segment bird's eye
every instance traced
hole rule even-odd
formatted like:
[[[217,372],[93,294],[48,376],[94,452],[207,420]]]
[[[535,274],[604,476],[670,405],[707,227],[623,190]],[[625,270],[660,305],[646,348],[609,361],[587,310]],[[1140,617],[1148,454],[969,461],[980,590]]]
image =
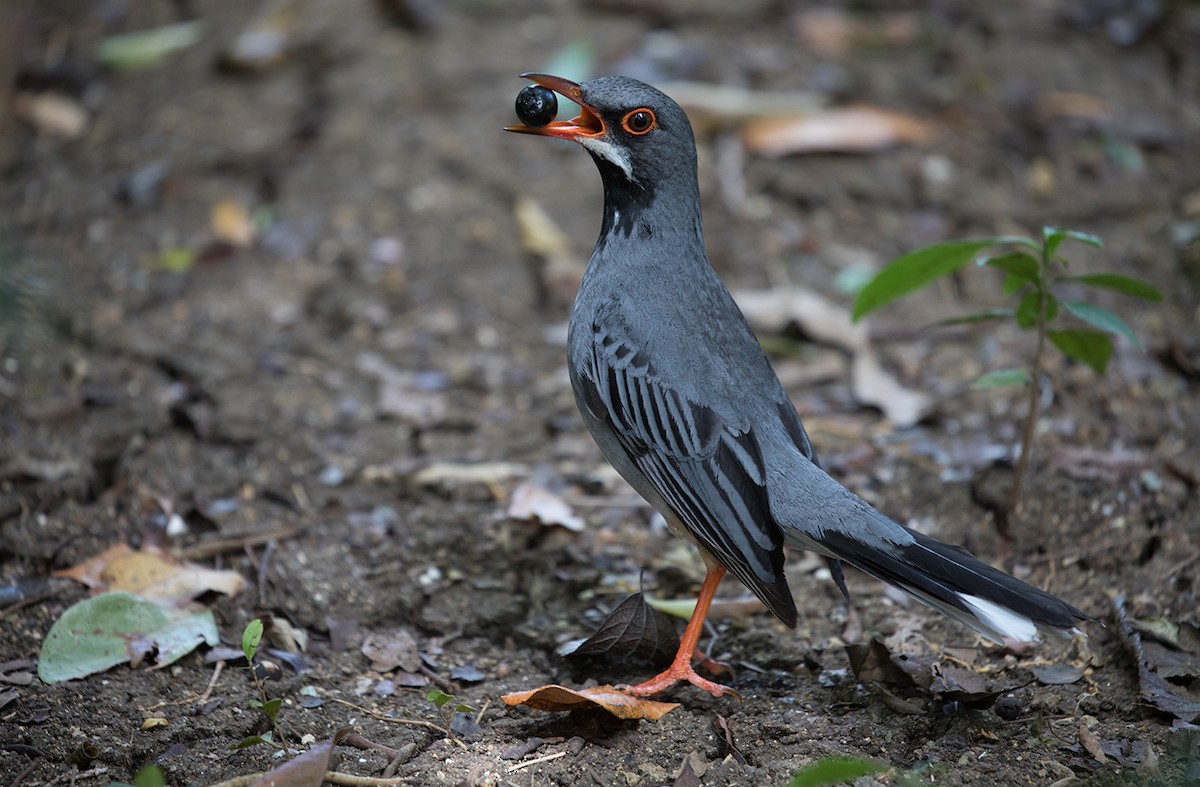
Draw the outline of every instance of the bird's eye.
[[[622,122],[623,129],[631,134],[640,135],[646,134],[656,126],[656,118],[652,110],[646,108],[642,108],[630,112],[623,117]]]

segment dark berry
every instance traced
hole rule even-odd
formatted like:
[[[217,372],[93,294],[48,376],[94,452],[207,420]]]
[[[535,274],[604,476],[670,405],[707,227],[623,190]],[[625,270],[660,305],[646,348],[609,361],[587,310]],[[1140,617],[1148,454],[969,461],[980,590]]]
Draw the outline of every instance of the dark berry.
[[[516,99],[515,108],[517,116],[528,127],[541,127],[547,125],[554,119],[558,112],[557,97],[553,91],[540,85],[528,85],[520,91]]]

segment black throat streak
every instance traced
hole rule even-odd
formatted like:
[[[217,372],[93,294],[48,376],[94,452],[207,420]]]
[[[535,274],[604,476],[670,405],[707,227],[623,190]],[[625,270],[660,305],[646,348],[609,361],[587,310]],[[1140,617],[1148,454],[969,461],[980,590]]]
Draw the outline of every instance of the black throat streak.
[[[605,202],[603,223],[601,228],[599,244],[603,245],[607,238],[616,233],[628,239],[635,231],[642,240],[652,237],[653,229],[644,218],[655,199],[654,185],[630,180],[623,170],[602,157],[593,156],[602,177]]]

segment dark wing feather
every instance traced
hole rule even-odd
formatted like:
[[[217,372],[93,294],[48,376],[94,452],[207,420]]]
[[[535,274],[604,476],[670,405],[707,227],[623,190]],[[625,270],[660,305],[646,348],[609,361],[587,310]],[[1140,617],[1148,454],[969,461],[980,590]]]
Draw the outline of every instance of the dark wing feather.
[[[798,615],[783,572],[782,533],[769,512],[764,461],[752,431],[727,424],[713,409],[690,400],[660,380],[648,356],[631,343],[594,323],[592,351],[579,375],[581,399],[592,415],[610,426],[627,456],[646,478],[697,542],[758,596],[782,622],[794,627]]]

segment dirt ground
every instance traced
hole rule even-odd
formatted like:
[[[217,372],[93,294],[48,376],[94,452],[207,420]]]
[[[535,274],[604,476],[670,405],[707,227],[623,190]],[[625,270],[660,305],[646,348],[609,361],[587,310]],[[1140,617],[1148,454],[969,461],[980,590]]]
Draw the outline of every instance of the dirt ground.
[[[264,73],[234,74],[213,65],[260,9],[248,3],[24,3],[9,8],[5,69],[19,86],[1,117],[0,258],[0,583],[15,586],[0,610],[0,784],[107,784],[158,762],[169,784],[212,784],[279,764],[266,745],[233,752],[230,744],[266,730],[247,671],[233,664],[218,676],[204,646],[165,670],[123,667],[56,685],[21,680],[54,621],[88,591],[51,575],[118,543],[160,540],[200,563],[239,571],[249,584],[236,598],[208,595],[224,644],[237,645],[246,622],[267,612],[309,635],[300,661],[267,684],[289,732],[324,740],[345,725],[393,751],[339,747],[341,771],[410,784],[677,784],[685,760],[704,785],[785,784],[800,767],[831,754],[874,758],[892,767],[874,779],[889,784],[1200,783],[1199,730],[1147,705],[1113,608],[1121,596],[1131,615],[1197,625],[1200,582],[1200,332],[1200,17],[1194,4],[1076,2],[845,4],[819,14],[784,3],[515,2],[295,2],[290,56]],[[851,396],[846,353],[792,331],[772,337],[776,363],[829,471],[888,513],[1055,592],[1094,616],[1086,646],[1049,642],[1030,654],[1007,654],[859,574],[849,575],[852,609],[812,558],[793,554],[789,576],[802,616],[795,632],[748,604],[714,616],[713,655],[734,667],[740,701],[677,687],[667,697],[682,705],[658,722],[504,708],[499,695],[548,683],[633,683],[656,669],[639,661],[556,656],[639,584],[659,599],[694,595],[704,567],[606,467],[576,414],[564,365],[565,307],[560,285],[522,241],[513,209],[520,197],[536,199],[584,261],[598,229],[602,194],[592,162],[574,146],[504,134],[522,71],[544,70],[566,43],[591,42],[596,72],[794,92],[908,113],[935,130],[930,140],[867,153],[831,152],[770,160],[743,153],[731,126],[699,125],[706,231],[712,263],[735,290],[799,286],[849,308],[837,276],[937,240],[1065,226],[1102,235],[1106,251],[1076,250],[1079,267],[1142,277],[1166,293],[1161,305],[1098,294],[1145,339],[1146,354],[1121,341],[1106,377],[1056,358],[1024,506],[1003,539],[988,503],[1003,493],[1024,399],[1019,390],[969,391],[982,371],[1021,364],[1033,343],[1015,328],[918,330],[934,319],[997,304],[993,280],[970,270],[873,318],[873,346],[904,385],[930,393],[936,407],[919,425],[901,429]],[[972,709],[936,691],[857,681],[842,645],[871,640],[966,667],[1006,690],[1003,709]],[[121,74],[97,68],[96,44],[108,35],[182,20],[203,18],[200,41],[146,69]],[[510,495],[526,481],[561,496],[588,522],[583,532],[507,517]],[[415,675],[374,672],[361,643],[411,632],[425,660]],[[73,132],[13,108],[56,91],[85,113]],[[455,718],[452,738],[425,693],[438,686],[477,710]],[[1049,685],[1029,672],[1043,662],[1088,666],[1074,681]],[[242,248],[235,243],[239,205],[256,219]],[[67,760],[87,742],[97,750],[81,775]],[[738,601],[746,592],[728,581],[721,596]]]

